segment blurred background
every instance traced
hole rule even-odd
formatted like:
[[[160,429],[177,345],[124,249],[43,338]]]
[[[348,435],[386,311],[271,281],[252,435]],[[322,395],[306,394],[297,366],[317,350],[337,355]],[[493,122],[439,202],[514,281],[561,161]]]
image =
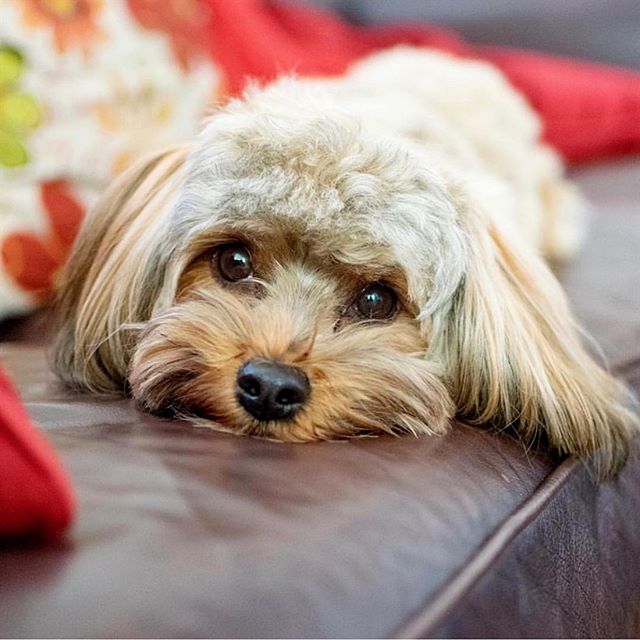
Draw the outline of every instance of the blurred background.
[[[452,28],[472,43],[521,47],[636,68],[640,68],[640,1],[636,0],[420,0],[295,0],[298,5],[320,7],[333,10],[352,23],[364,25],[403,21],[426,21]]]

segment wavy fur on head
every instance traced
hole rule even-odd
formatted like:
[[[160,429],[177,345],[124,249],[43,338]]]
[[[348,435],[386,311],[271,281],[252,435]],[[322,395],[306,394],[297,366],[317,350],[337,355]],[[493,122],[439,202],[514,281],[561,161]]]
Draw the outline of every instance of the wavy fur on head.
[[[118,180],[87,219],[65,272],[60,297],[61,327],[55,353],[55,370],[69,384],[96,392],[129,392],[149,411],[172,411],[225,430],[296,442],[377,433],[444,433],[453,414],[498,427],[515,426],[528,442],[542,435],[558,451],[596,460],[602,476],[617,470],[624,460],[637,422],[625,407],[626,391],[585,352],[561,288],[541,258],[569,258],[581,239],[580,200],[553,152],[539,142],[539,123],[517,93],[489,66],[427,51],[401,48],[371,57],[340,79],[309,80],[283,79],[263,89],[255,87],[214,114],[191,146],[164,151],[139,163]],[[300,412],[288,420],[258,421],[236,399],[236,375],[242,364],[255,358],[296,366],[307,375],[312,393]],[[363,320],[353,309],[358,297],[371,282],[383,282],[398,295],[397,311],[382,321]],[[239,283],[224,281],[215,264],[218,250],[231,242],[242,243],[252,255],[253,275]]]

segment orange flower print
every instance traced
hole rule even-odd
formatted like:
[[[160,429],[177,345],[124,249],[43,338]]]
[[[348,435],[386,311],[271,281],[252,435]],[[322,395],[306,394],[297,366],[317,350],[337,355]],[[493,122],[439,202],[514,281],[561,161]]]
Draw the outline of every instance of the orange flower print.
[[[101,127],[106,133],[110,132],[124,143],[115,155],[111,168],[112,178],[119,174],[141,155],[155,148],[152,143],[156,136],[166,127],[170,127],[175,108],[175,97],[162,88],[144,81],[132,88],[115,81],[111,85],[109,99],[95,103],[93,110]]]
[[[146,29],[160,31],[167,35],[170,40],[176,60],[182,69],[186,70],[190,68],[193,61],[207,56],[206,45],[206,27],[210,18],[207,8],[202,0],[127,0],[129,9],[131,13],[140,26]]]
[[[40,184],[40,194],[43,208],[49,220],[50,226],[49,230],[42,234],[31,232],[16,232],[5,237],[0,248],[0,256],[6,272],[21,289],[33,295],[36,300],[43,300],[52,290],[56,272],[65,262],[84,215],[84,207],[70,194],[68,182],[62,181],[51,181]]]
[[[26,27],[49,27],[52,31],[55,45],[58,52],[62,53],[74,48],[80,48],[85,55],[89,54],[96,40],[102,39],[105,35],[96,23],[96,18],[103,6],[103,0],[16,0],[22,8],[22,20]]]

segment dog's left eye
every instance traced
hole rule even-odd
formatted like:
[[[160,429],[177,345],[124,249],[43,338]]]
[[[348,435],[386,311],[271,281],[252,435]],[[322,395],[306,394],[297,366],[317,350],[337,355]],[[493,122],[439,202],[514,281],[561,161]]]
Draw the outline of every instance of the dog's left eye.
[[[250,252],[246,246],[240,243],[234,243],[220,248],[217,252],[217,261],[218,271],[224,279],[230,282],[237,282],[249,278],[253,273],[253,269]]]
[[[397,306],[397,297],[395,292],[389,287],[382,283],[376,282],[366,287],[361,293],[355,305],[359,315],[365,318],[382,320],[391,318],[395,313]]]

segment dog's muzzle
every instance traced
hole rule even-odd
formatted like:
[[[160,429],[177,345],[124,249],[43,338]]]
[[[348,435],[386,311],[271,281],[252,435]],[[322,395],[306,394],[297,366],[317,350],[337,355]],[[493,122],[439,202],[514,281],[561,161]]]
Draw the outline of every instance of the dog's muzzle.
[[[236,396],[240,405],[259,421],[284,420],[293,418],[306,402],[310,394],[310,384],[307,376],[300,368],[267,360],[255,359],[247,362],[240,368],[237,375]]]

